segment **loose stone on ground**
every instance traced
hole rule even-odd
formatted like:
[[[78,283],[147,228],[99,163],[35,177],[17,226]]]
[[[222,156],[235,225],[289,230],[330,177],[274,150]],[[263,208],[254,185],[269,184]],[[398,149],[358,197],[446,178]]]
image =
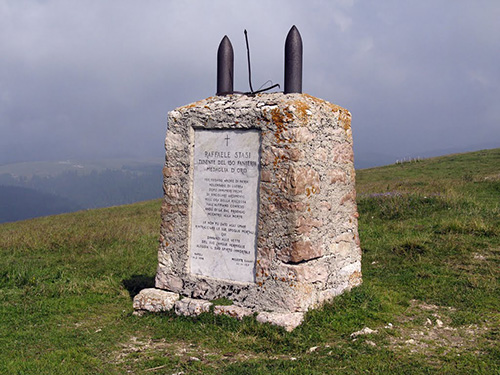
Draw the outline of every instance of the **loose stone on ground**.
[[[179,298],[179,294],[153,288],[148,288],[140,291],[140,293],[135,296],[133,302],[133,306],[134,310],[138,311],[142,310],[152,312],[158,312],[167,311],[171,309]]]

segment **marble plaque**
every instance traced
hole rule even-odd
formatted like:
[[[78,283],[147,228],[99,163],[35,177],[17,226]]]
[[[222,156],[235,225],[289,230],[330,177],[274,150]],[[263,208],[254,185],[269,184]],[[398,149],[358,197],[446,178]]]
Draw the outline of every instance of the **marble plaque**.
[[[243,282],[255,282],[257,219],[259,203],[260,155],[260,130],[218,130],[196,129],[194,132],[193,187],[191,215],[190,258],[190,273],[198,275]]]

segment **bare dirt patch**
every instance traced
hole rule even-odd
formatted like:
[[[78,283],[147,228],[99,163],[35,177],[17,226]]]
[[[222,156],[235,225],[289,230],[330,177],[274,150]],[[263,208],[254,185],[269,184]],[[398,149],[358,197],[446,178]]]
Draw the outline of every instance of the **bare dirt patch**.
[[[446,355],[451,352],[456,352],[458,356],[464,351],[482,354],[476,349],[478,341],[484,337],[488,329],[485,325],[481,325],[474,324],[466,326],[454,327],[451,326],[451,320],[448,315],[455,308],[449,307],[438,306],[415,300],[412,300],[409,309],[405,315],[399,318],[395,325],[398,335],[390,336],[390,347],[393,349],[406,349],[413,353],[434,354]]]
[[[139,338],[132,335],[128,341],[121,344],[121,348],[111,355],[111,362],[118,364],[127,368],[131,369],[134,363],[139,363],[144,361],[144,359],[150,359],[162,357],[169,357],[179,363],[196,362],[202,362],[207,365],[219,368],[222,364],[226,365],[230,363],[243,362],[255,359],[284,359],[295,360],[295,357],[285,356],[275,356],[269,357],[264,354],[258,354],[251,352],[236,352],[209,350],[205,349],[198,345],[181,341],[174,341],[170,342],[166,339]],[[167,365],[148,369],[142,371],[155,371],[167,367]]]

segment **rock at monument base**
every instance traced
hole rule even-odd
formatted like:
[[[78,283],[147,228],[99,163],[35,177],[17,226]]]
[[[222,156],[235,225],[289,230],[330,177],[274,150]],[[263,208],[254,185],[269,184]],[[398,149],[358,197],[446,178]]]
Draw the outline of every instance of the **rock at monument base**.
[[[140,310],[153,312],[157,312],[168,311],[172,309],[176,301],[179,300],[179,294],[153,288],[148,288],[140,291],[140,293],[135,296],[133,302],[133,307],[135,311]]]
[[[195,316],[199,315],[204,312],[209,312],[212,305],[212,303],[208,301],[204,300],[188,298],[184,298],[176,302],[175,303],[175,311],[177,315],[190,316]]]
[[[290,332],[302,323],[304,318],[304,313],[299,312],[293,313],[287,313],[265,312],[260,312],[257,317],[257,321],[260,323],[268,323],[279,326],[283,327],[286,331]]]
[[[152,288],[142,290],[139,294],[134,297],[133,305],[136,315],[142,315],[145,311],[154,312],[163,312],[168,311],[174,308],[176,314],[186,316],[197,316],[205,312],[209,312],[213,304],[207,300],[188,298],[179,299],[179,294]],[[292,313],[260,312],[257,316],[257,321],[261,323],[268,323],[283,327],[288,333],[302,323],[304,316],[303,312]],[[235,305],[226,306],[224,305],[218,305],[213,308],[214,315],[224,315],[241,320],[246,316],[251,316],[255,312],[251,309]]]
[[[215,306],[214,309],[214,314],[219,315],[225,315],[241,320],[246,316],[249,316],[253,314],[253,311],[250,309],[238,306],[232,305],[230,306]]]

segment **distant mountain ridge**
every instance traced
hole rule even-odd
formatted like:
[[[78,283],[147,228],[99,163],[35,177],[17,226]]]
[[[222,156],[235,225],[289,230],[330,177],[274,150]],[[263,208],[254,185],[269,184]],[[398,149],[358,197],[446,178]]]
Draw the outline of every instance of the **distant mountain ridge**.
[[[13,186],[0,186],[0,223],[22,220],[37,217],[77,211],[83,208],[64,198],[51,194],[40,192],[36,190],[28,188]]]
[[[10,175],[18,177],[31,177],[35,175],[40,176],[54,176],[66,172],[75,171],[81,174],[88,174],[94,171],[115,170],[126,169],[137,170],[146,167],[163,164],[163,158],[155,158],[142,160],[130,159],[116,159],[94,160],[70,160],[48,161],[19,162],[0,165],[0,176],[5,175]]]
[[[11,164],[0,166],[0,222],[19,220],[40,216],[50,215],[84,209],[120,205],[158,198],[162,196],[162,171],[163,163],[161,159],[150,161],[120,160],[110,160],[87,162],[68,161],[64,162],[40,162]]]
[[[141,161],[124,159],[113,159],[109,160],[88,162],[80,161],[46,162],[21,163],[9,164],[0,166],[0,222],[13,221],[85,209],[121,205],[158,198],[162,197],[162,177],[163,159]],[[365,159],[366,163],[356,168],[373,166],[376,155]],[[397,160],[387,160],[387,165],[393,165]]]

